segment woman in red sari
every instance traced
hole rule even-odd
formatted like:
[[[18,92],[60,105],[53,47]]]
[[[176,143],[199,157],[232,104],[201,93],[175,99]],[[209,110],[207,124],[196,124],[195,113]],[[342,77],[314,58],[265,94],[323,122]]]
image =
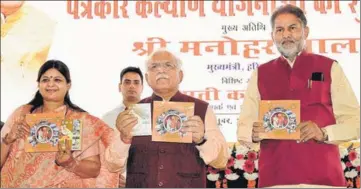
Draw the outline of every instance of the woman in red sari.
[[[63,62],[55,60],[49,60],[40,68],[37,79],[39,88],[33,100],[15,110],[13,114],[8,119],[1,131],[1,187],[8,188],[41,188],[45,187],[68,188],[93,188],[97,187],[106,188],[113,188],[117,187],[119,180],[119,173],[110,173],[105,166],[104,161],[104,151],[108,147],[113,135],[112,129],[99,119],[89,114],[71,102],[69,96],[69,91],[71,84],[69,69]],[[29,127],[25,121],[25,115],[31,113],[53,113],[63,113],[65,119],[81,119],[83,124],[82,135],[82,150],[74,152],[70,151],[70,145],[59,145],[59,152],[50,152],[28,153],[24,151],[24,144],[29,133]]]

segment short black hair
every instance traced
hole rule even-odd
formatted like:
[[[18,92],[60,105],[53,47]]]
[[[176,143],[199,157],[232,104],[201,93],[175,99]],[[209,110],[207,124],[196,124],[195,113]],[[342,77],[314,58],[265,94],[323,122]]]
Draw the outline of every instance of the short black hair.
[[[138,74],[139,75],[141,79],[141,83],[143,84],[143,75],[141,70],[139,69],[141,68],[136,67],[132,67],[130,66],[125,68],[121,71],[120,76],[120,82],[122,82],[122,80],[125,74],[129,72],[133,72]]]
[[[276,9],[272,14],[271,19],[271,25],[273,30],[275,22],[276,17],[282,14],[292,14],[296,16],[296,17],[300,19],[304,27],[308,26],[307,25],[307,20],[305,15],[302,9],[296,6],[289,4],[282,6]]]

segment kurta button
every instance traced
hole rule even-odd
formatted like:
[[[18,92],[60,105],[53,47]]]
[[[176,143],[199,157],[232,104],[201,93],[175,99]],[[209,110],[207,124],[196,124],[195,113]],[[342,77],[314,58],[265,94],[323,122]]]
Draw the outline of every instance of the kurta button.
[[[161,169],[164,169],[164,167],[165,166],[161,165],[160,164],[159,169],[163,170]]]
[[[289,90],[293,92],[294,90],[295,89],[291,89]]]
[[[163,186],[163,182],[159,182],[158,185],[158,186],[162,187],[160,186]]]
[[[160,153],[165,153],[165,150],[164,149],[160,149]]]

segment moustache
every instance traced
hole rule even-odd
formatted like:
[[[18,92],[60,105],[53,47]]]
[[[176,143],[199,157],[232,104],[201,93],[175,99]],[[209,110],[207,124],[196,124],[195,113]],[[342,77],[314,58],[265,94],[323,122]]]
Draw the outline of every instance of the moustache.
[[[295,43],[295,41],[291,39],[285,39],[281,41],[281,44],[283,44],[287,42],[289,43],[292,42],[290,43]]]
[[[169,76],[165,74],[159,74],[156,76],[156,80],[161,79],[169,79]]]

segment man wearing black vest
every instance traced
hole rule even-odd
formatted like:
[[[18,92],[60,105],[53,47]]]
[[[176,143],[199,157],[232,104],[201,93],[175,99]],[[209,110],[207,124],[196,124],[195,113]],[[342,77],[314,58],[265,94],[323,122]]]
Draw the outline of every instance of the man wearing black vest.
[[[123,112],[117,117],[116,131],[120,137],[116,137],[112,145],[114,147],[107,151],[106,156],[108,167],[114,171],[123,171],[127,164],[127,174],[126,187],[141,187],[192,188],[199,188],[206,187],[206,164],[221,169],[225,168],[228,158],[228,147],[223,135],[217,126],[215,114],[207,102],[182,94],[179,90],[179,85],[183,78],[182,63],[175,55],[166,50],[161,49],[151,54],[146,63],[147,71],[145,75],[146,81],[153,90],[153,95],[140,101],[140,103],[151,103],[155,101],[192,102],[195,104],[194,116],[190,116],[183,124],[186,132],[192,132],[192,143],[187,144],[181,143],[151,142],[151,136],[140,136],[132,137],[131,132],[132,128],[137,124],[137,118],[131,114],[129,110]]]

